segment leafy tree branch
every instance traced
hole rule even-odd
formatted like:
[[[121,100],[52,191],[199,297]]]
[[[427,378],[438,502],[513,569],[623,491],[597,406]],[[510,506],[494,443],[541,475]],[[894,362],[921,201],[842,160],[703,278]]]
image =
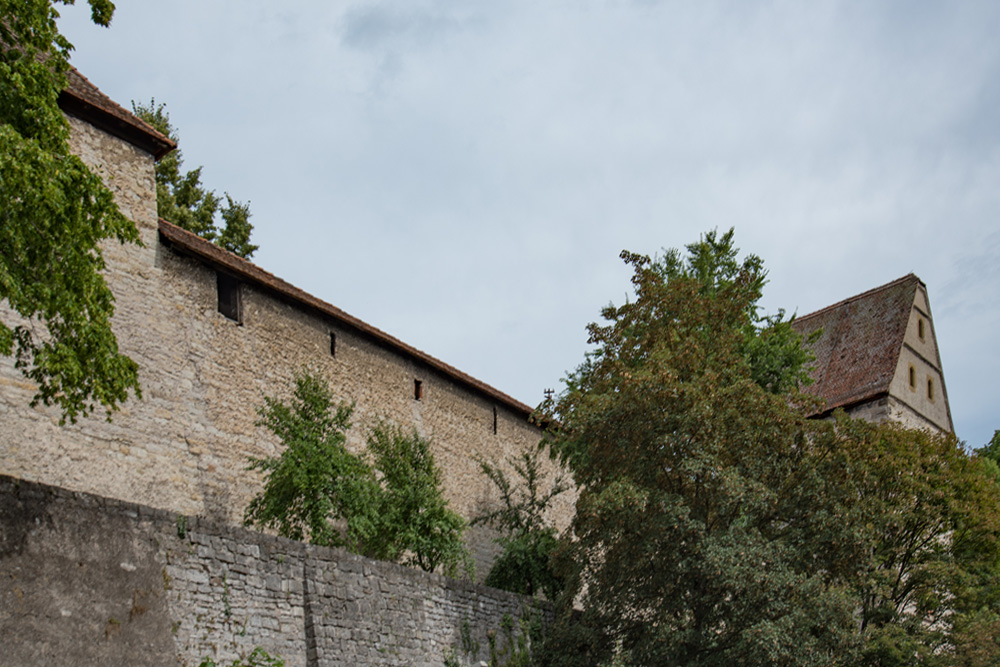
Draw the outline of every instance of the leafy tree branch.
[[[556,497],[569,489],[569,484],[560,473],[550,484],[546,482],[539,463],[539,450],[521,452],[520,457],[511,457],[507,462],[517,476],[517,481],[512,481],[499,465],[480,458],[479,467],[499,493],[499,504],[495,509],[482,513],[472,521],[472,525],[489,525],[501,534],[497,541],[503,550],[494,563],[484,582],[487,585],[526,595],[543,594],[553,601],[563,588],[563,582],[553,569],[551,558],[558,545],[557,530],[546,520],[546,515]]]
[[[413,431],[407,431],[382,419],[370,428],[366,443],[373,460],[347,450],[345,443],[354,406],[335,402],[328,384],[316,373],[304,371],[296,375],[294,389],[290,401],[268,396],[259,411],[260,424],[276,435],[285,447],[279,456],[251,459],[250,468],[265,473],[264,490],[251,501],[244,515],[245,523],[273,529],[283,536],[322,545],[343,547],[369,557],[414,565],[426,571],[439,570],[451,576],[471,571],[471,561],[462,539],[466,521],[449,508],[441,490],[441,474],[434,461],[430,442]]]
[[[110,325],[115,301],[103,277],[104,261],[101,244],[109,239],[125,244],[140,242],[135,225],[120,213],[108,188],[68,149],[69,125],[56,101],[66,87],[71,45],[57,30],[55,6],[47,0],[3,0],[0,4],[0,138],[0,300],[6,301],[13,314],[4,314],[0,326],[0,354],[14,357],[16,367],[38,387],[31,404],[58,405],[64,420],[74,421],[101,406],[109,415],[133,393],[140,394],[136,363],[120,352]],[[106,0],[90,0],[91,16],[96,24],[108,26],[115,6]]]

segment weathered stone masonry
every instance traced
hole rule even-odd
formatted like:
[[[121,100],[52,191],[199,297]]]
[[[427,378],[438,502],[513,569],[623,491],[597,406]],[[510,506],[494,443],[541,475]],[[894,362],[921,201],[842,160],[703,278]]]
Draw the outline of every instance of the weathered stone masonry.
[[[15,369],[11,358],[0,359],[0,473],[232,523],[240,522],[244,507],[260,489],[261,479],[245,469],[249,458],[276,454],[279,445],[270,433],[256,426],[256,410],[265,395],[288,394],[294,373],[307,366],[327,377],[338,398],[356,404],[348,446],[362,449],[366,426],[379,415],[431,437],[449,503],[467,518],[489,499],[491,488],[478,469],[475,456],[499,460],[537,445],[541,433],[528,422],[528,407],[283,282],[252,265],[157,220],[152,155],[136,145],[70,115],[73,151],[105,178],[123,212],[137,223],[144,246],[107,244],[107,279],[117,301],[113,326],[122,350],[139,364],[143,398],[129,400],[110,423],[100,414],[60,427],[58,410],[28,407],[35,390]],[[242,306],[240,323],[218,312],[218,274],[238,277]],[[479,529],[469,534],[481,577],[496,550],[487,533]],[[573,498],[565,493],[552,515],[561,529],[571,517]],[[414,382],[420,380],[421,396],[417,401]]]
[[[463,625],[468,638],[479,645],[478,659],[487,659],[488,634],[494,633],[502,647],[505,614],[515,621],[535,615],[550,623],[552,608],[545,603],[477,585],[361,557],[336,549],[322,548],[152,508],[0,476],[0,637],[4,638],[0,665],[197,665],[207,655],[223,665],[259,646],[285,659],[288,667],[347,665],[442,666],[446,652],[462,646]]]

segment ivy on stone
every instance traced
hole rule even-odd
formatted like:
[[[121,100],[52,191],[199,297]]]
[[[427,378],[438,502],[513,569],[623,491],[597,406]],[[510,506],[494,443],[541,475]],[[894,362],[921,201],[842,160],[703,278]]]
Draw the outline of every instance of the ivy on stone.
[[[251,653],[244,658],[238,658],[231,663],[228,667],[285,667],[285,661],[277,655],[273,656],[260,647],[255,647]],[[199,665],[199,667],[217,667],[217,663],[211,657],[205,657]]]

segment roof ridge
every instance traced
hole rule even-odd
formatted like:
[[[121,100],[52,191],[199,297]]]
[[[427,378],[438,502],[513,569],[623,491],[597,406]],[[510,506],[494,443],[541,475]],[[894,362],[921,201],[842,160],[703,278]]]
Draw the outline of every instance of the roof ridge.
[[[844,306],[850,303],[870,296],[909,281],[914,280],[924,285],[923,281],[917,276],[911,272],[903,276],[887,283],[850,297],[802,316],[796,316],[795,320],[799,322]]]

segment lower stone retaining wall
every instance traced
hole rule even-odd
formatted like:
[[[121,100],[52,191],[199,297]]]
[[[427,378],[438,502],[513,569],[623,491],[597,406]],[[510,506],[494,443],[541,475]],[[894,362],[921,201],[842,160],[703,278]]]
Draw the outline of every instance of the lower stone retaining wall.
[[[133,504],[0,476],[0,637],[4,637],[0,665],[197,665],[207,656],[223,666],[259,647],[284,659],[288,667],[339,665],[444,665],[445,655],[455,650],[466,664],[488,660],[489,636],[505,641],[501,626],[533,616],[550,622],[552,609],[541,602],[478,585],[356,556],[343,550],[323,548]],[[460,649],[478,646],[476,656]]]

